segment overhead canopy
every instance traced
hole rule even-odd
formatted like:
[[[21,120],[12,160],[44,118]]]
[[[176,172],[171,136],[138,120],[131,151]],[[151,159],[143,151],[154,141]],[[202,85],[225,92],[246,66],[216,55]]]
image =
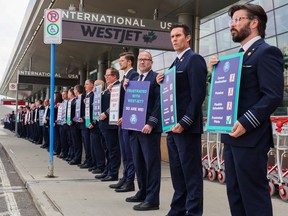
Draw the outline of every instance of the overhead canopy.
[[[50,72],[50,46],[43,43],[43,18],[44,10],[48,8],[56,8],[68,10],[70,4],[74,4],[77,11],[79,6],[80,2],[84,2],[84,11],[87,12],[112,15],[138,18],[152,20],[156,9],[157,9],[158,20],[169,22],[177,22],[179,14],[187,13],[203,18],[232,4],[239,1],[233,0],[224,0],[220,1],[210,0],[181,0],[177,1],[173,0],[147,0],[143,2],[126,0],[117,1],[113,0],[53,0],[31,0],[27,10],[23,24],[18,37],[16,45],[5,74],[0,85],[0,94],[16,98],[16,91],[9,91],[9,83],[16,83],[18,71]],[[72,74],[76,74],[86,66],[89,65],[89,70],[97,69],[98,59],[108,58],[109,61],[117,59],[119,51],[124,47],[116,44],[92,43],[81,40],[63,40],[62,44],[56,47],[56,72],[67,75]],[[38,84],[46,82],[33,83],[33,93],[38,91],[44,86]],[[19,99],[28,96],[27,91],[19,92]]]

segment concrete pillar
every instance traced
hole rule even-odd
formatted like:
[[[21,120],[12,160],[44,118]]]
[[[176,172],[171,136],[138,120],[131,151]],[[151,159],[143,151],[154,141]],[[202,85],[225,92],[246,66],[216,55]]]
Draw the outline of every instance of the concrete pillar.
[[[200,37],[200,18],[199,16],[195,16],[194,19],[193,26],[194,28],[192,30],[192,35],[193,39],[191,40],[195,43],[193,43],[193,47],[192,47],[195,52],[199,53],[199,49]]]
[[[44,97],[45,92],[43,88],[40,92],[40,98],[38,99],[41,99],[43,101],[45,97],[45,95]]]
[[[106,72],[107,67],[107,63],[104,59],[103,57],[99,57],[98,62],[98,68],[97,79],[105,80],[104,77],[104,76]]]
[[[137,48],[131,48],[130,47],[129,52],[133,52],[134,56],[135,56],[135,60],[133,66],[134,70],[138,71],[136,70],[138,69],[137,66],[137,58],[139,54],[139,49]]]
[[[36,102],[39,98],[39,93],[35,93],[35,98],[34,98]]]
[[[193,34],[193,15],[189,13],[180,13],[182,14],[178,14],[178,22],[181,23],[186,24],[191,29],[192,33],[192,37],[190,46],[193,47],[193,39],[194,41]]]
[[[191,14],[187,13],[183,13],[178,15],[178,22],[181,23],[185,24],[189,26],[192,32],[191,48],[196,52],[199,52],[199,43],[200,25],[200,17],[198,16],[194,16]]]
[[[46,94],[45,99],[49,99],[50,97],[50,88],[48,86],[46,89]]]
[[[83,69],[82,67],[81,70],[80,68],[78,73],[80,77],[80,83],[79,84],[84,86],[86,78],[86,74],[84,70]]]

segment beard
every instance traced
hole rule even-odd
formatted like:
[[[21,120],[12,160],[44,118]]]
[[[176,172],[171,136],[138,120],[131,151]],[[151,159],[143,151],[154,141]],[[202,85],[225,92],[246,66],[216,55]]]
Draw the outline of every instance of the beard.
[[[249,27],[250,21],[248,24],[241,29],[239,31],[233,28],[231,28],[231,29],[230,32],[231,30],[232,40],[235,42],[241,42],[248,37],[251,33],[251,29]],[[232,34],[232,30],[234,31]]]

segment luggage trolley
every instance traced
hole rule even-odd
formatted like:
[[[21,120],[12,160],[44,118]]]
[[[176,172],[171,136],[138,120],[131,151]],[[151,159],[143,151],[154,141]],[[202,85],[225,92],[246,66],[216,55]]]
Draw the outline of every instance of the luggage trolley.
[[[225,177],[224,161],[222,155],[223,150],[221,141],[220,140],[220,134],[218,133],[214,133],[206,132],[207,139],[206,146],[207,150],[207,154],[203,157],[202,161],[203,169],[207,174],[209,180],[213,181],[217,178],[220,183],[225,183]]]
[[[275,165],[268,170],[267,178],[269,179],[269,185],[270,193],[272,196],[275,192],[275,186],[278,186],[279,192],[281,199],[287,201],[288,199],[288,171],[287,166],[285,169],[284,166],[284,158],[288,156],[288,118],[281,118],[283,119],[277,121],[276,124],[276,145],[275,149],[276,155],[276,161]]]
[[[202,170],[203,178],[205,178],[207,176],[208,172],[208,153],[209,151],[207,147],[207,134],[206,125],[205,125],[207,121],[207,118],[203,118],[203,130],[204,132],[202,136]]]

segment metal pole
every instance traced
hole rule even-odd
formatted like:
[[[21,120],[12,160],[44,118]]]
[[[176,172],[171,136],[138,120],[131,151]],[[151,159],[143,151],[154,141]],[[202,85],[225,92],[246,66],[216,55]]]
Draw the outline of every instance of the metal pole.
[[[49,152],[49,156],[48,173],[48,177],[54,177],[54,167],[53,162],[54,144],[54,100],[55,76],[55,44],[51,44],[51,48],[50,71],[50,126],[49,147],[50,145]]]

